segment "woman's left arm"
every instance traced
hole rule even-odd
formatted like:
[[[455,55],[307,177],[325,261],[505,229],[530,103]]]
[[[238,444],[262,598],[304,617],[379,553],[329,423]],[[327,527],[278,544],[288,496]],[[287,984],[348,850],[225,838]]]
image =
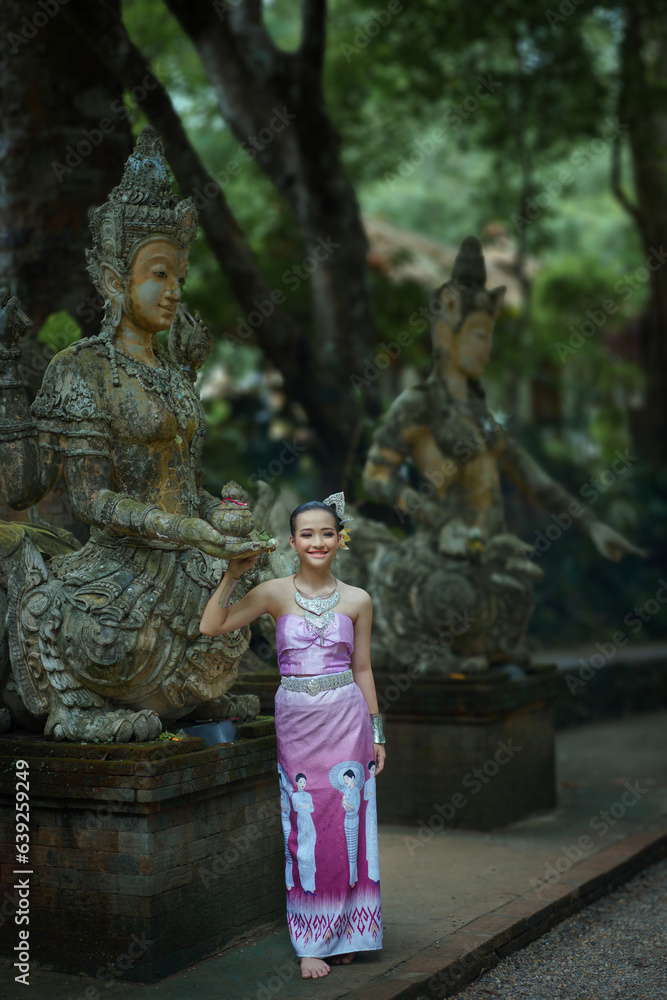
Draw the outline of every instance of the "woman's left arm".
[[[372,604],[370,596],[362,590],[363,596],[358,616],[354,624],[354,648],[351,660],[351,666],[355,682],[362,692],[371,714],[378,714],[378,704],[370,657],[370,643],[372,619]],[[386,754],[384,744],[374,744],[376,765],[376,776],[383,770]]]

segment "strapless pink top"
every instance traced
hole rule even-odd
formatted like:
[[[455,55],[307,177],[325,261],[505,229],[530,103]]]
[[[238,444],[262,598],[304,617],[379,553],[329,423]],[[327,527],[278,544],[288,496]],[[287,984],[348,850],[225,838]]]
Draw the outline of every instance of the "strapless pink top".
[[[354,645],[354,627],[350,616],[334,611],[334,619],[321,639],[308,631],[303,616],[294,614],[281,615],[276,622],[276,642],[280,675],[329,674],[349,669]]]

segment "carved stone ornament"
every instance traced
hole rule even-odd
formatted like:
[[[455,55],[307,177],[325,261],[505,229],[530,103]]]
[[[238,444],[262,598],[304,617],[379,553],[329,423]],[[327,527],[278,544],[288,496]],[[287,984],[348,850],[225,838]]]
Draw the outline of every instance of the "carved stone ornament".
[[[503,300],[504,288],[486,290],[486,267],[479,242],[472,236],[461,245],[450,279],[432,294],[433,371],[425,381],[405,391],[396,400],[375,431],[364,474],[366,487],[376,498],[391,505],[401,521],[411,523],[415,532],[399,540],[381,525],[372,531],[373,551],[363,542],[368,522],[362,522],[355,536],[359,542],[353,554],[354,568],[368,567],[353,580],[370,591],[374,606],[374,657],[377,664],[410,666],[414,674],[482,673],[494,664],[530,662],[524,640],[534,605],[533,582],[544,574],[528,557],[531,547],[506,531],[500,479],[501,469],[521,464],[520,450],[505,429],[503,419],[490,413],[478,378],[489,358],[492,329]],[[410,483],[403,475],[407,464],[415,476]]]
[[[253,717],[260,706],[256,697],[228,695],[250,636],[248,627],[215,637],[201,635],[197,626],[229,557],[270,550],[275,540],[258,540],[247,494],[235,483],[226,485],[227,504],[202,490],[200,464],[206,421],[192,378],[210,350],[209,330],[180,303],[180,280],[196,230],[196,211],[189,198],[181,202],[172,189],[159,138],[145,129],[107,203],[90,212],[93,246],[87,253],[88,271],[107,304],[100,334],[74,344],[52,359],[31,409],[17,373],[21,336],[29,322],[11,295],[0,293],[0,496],[18,510],[37,503],[64,474],[75,513],[90,526],[90,541],[78,550],[66,543],[59,550],[38,545],[36,532],[5,533],[12,550],[3,554],[7,609],[7,636],[0,635],[0,695],[14,718],[58,739],[154,740],[165,722],[194,714],[204,718]],[[156,287],[153,310],[135,311],[147,298],[136,297],[130,337],[125,322],[127,303],[143,281],[149,296]],[[171,325],[169,354],[158,343],[155,310]],[[239,599],[252,583],[252,574],[245,574],[234,598]],[[164,271],[146,264],[153,254],[164,255]],[[103,279],[103,267],[121,284],[113,290]]]

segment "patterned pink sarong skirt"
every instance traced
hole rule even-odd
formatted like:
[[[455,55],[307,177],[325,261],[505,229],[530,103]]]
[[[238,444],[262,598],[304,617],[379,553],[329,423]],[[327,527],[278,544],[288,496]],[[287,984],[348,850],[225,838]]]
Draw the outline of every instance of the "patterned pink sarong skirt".
[[[285,842],[285,873],[287,893],[287,920],[292,943],[299,957],[325,957],[343,953],[381,949],[382,944],[374,754],[369,714],[361,689],[354,683],[315,694],[277,689],[275,708],[282,819]]]

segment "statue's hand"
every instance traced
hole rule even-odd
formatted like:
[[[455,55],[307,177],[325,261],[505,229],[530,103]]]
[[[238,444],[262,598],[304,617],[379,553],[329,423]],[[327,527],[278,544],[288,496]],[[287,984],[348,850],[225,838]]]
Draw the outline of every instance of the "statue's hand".
[[[589,531],[591,538],[599,552],[605,557],[613,561],[619,561],[626,552],[644,557],[648,556],[646,551],[635,546],[619,533],[609,526],[601,522],[594,522]]]
[[[212,343],[210,332],[198,313],[193,316],[182,302],[180,302],[170,328],[168,345],[171,356],[186,372],[194,380],[196,373],[209,356]]]
[[[7,288],[1,288],[0,293],[0,350],[10,350],[17,347],[21,338],[33,323],[21,309],[17,298],[10,293]]]
[[[180,523],[178,531],[180,539],[185,543],[197,548],[215,558],[228,559],[249,555],[257,555],[277,547],[277,540],[272,538],[261,538],[255,533],[246,537],[224,536],[205,520],[198,518],[186,518]]]

